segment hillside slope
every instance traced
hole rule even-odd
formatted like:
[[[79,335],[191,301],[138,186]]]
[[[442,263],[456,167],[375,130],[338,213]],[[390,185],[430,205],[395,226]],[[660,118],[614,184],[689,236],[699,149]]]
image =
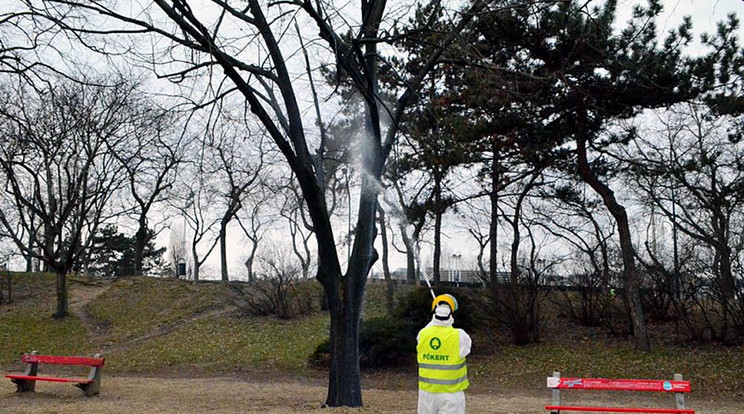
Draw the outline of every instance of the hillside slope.
[[[304,370],[308,356],[327,335],[327,316],[321,312],[286,321],[268,317],[252,317],[243,315],[232,303],[232,295],[228,286],[212,282],[193,283],[179,280],[136,277],[119,279],[113,281],[75,276],[70,278],[70,317],[60,320],[51,319],[54,308],[54,279],[52,275],[14,274],[14,303],[0,307],[0,341],[4,346],[0,348],[0,369],[17,368],[18,355],[35,349],[42,353],[91,355],[99,352],[107,357],[106,371],[117,373],[164,373],[186,370],[198,370],[206,374],[213,372],[236,372],[257,367],[267,369],[276,367],[289,371]]]
[[[14,302],[0,307],[0,371],[17,371],[19,355],[35,349],[41,353],[87,355],[102,353],[107,357],[106,373],[121,375],[196,376],[232,375],[266,378],[288,377],[321,380],[326,376],[325,369],[307,364],[308,357],[328,335],[328,315],[317,307],[307,315],[287,320],[265,317],[247,316],[235,307],[234,292],[229,285],[216,282],[191,282],[141,277],[105,280],[75,276],[70,278],[71,317],[54,321],[54,279],[51,274],[13,274]],[[744,399],[744,378],[737,372],[744,363],[744,349],[740,347],[699,346],[677,347],[657,344],[650,354],[637,353],[629,340],[608,337],[598,330],[578,327],[556,319],[544,330],[544,343],[525,347],[510,346],[498,330],[489,329],[473,333],[473,354],[468,360],[474,393],[485,393],[515,390],[541,395],[545,393],[545,377],[556,371],[572,376],[630,378],[668,378],[679,372],[692,381],[695,398]],[[411,363],[394,369],[365,371],[365,381],[383,388],[416,388],[413,353]],[[366,293],[365,316],[378,316],[385,312],[383,285],[370,284]],[[313,294],[319,295],[319,284],[307,282]]]

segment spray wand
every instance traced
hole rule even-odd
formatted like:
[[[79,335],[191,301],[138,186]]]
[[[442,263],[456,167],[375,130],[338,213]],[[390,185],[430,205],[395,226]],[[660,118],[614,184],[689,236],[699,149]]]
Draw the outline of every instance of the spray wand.
[[[430,280],[425,270],[421,267],[420,256],[420,250],[417,239],[414,235],[415,256],[416,266],[419,271],[423,273],[424,279],[428,287],[433,299],[436,299],[436,295],[431,285]],[[395,210],[396,214],[402,217],[406,216],[401,208],[399,203],[389,199],[387,192],[381,190],[383,199],[389,206]]]
[[[416,243],[416,263],[419,270],[423,273],[424,279],[428,287],[433,299],[436,299],[436,295],[431,285],[430,280],[427,273],[425,271],[421,266],[420,257],[420,251],[418,247],[418,243]]]

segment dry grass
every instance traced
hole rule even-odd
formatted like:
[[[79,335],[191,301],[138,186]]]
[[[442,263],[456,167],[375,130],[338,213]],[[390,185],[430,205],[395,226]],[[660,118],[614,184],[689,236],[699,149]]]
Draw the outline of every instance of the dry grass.
[[[320,408],[326,394],[325,384],[318,380],[257,381],[246,379],[224,377],[191,379],[182,378],[104,377],[101,396],[86,398],[75,387],[65,384],[39,383],[35,393],[19,394],[13,392],[13,385],[9,382],[0,388],[0,413],[109,414],[158,413],[164,414],[213,413],[265,413],[270,414],[293,413],[415,413],[417,394],[416,389],[366,389],[364,393],[365,407],[360,409],[340,408]],[[487,393],[467,392],[468,413],[514,414],[545,413],[543,407],[548,401],[548,392],[543,391],[531,393],[496,392]],[[729,414],[744,412],[744,403],[700,401],[690,397],[688,404],[702,414]],[[665,405],[672,399],[668,396],[661,401],[654,401],[646,395],[641,403],[635,395],[632,400],[625,396],[619,398],[624,403],[632,404]],[[594,404],[611,403],[595,399],[582,401]]]
[[[365,373],[364,409],[319,409],[327,393],[327,372],[307,365],[307,357],[328,334],[328,314],[317,312],[303,318],[287,321],[222,312],[231,308],[222,284],[131,278],[112,282],[72,277],[70,297],[74,316],[63,321],[53,320],[53,279],[47,275],[16,275],[17,302],[0,308],[0,373],[20,371],[19,354],[35,348],[44,353],[91,355],[102,350],[107,358],[101,397],[86,399],[78,389],[66,384],[40,383],[36,394],[16,394],[14,385],[0,376],[0,413],[236,413],[357,413],[414,413],[417,402],[415,363],[398,369]],[[503,332],[474,332],[474,353],[468,361],[473,387],[468,392],[468,413],[541,413],[549,400],[544,378],[556,369],[570,376],[604,376],[620,378],[668,378],[677,371],[694,383],[688,405],[705,414],[744,413],[744,379],[737,371],[744,362],[744,347],[727,348],[712,346],[677,347],[661,343],[650,355],[636,352],[630,340],[606,337],[600,330],[566,326],[563,320],[556,319],[557,325],[545,333],[546,343],[525,347],[509,346]],[[581,393],[568,393],[565,399],[592,405],[612,405],[620,400],[628,405],[669,406],[670,395]],[[365,318],[385,313],[382,286],[370,285],[366,294]]]

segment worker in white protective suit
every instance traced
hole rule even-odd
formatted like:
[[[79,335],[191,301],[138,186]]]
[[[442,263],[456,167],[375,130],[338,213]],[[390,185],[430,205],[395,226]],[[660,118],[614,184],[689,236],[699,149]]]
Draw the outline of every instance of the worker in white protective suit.
[[[417,334],[417,356],[419,371],[419,385],[418,414],[464,414],[466,407],[464,390],[468,388],[469,384],[465,357],[470,353],[472,342],[470,337],[464,330],[453,327],[453,314],[458,308],[457,300],[451,295],[445,294],[436,297],[432,303],[433,316],[431,321]]]

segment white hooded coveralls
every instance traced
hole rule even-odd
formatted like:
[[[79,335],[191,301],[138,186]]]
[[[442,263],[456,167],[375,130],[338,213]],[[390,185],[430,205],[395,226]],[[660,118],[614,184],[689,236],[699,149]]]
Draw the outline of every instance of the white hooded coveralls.
[[[466,407],[464,390],[452,393],[435,393],[419,390],[418,407],[417,414],[464,414]],[[455,328],[459,331],[460,351],[460,355],[463,359],[470,353],[471,349],[472,341],[468,334],[463,329]],[[424,329],[433,326],[452,326],[454,320],[450,313],[449,319],[443,320],[436,319],[436,313]],[[421,336],[417,335],[417,343]]]

